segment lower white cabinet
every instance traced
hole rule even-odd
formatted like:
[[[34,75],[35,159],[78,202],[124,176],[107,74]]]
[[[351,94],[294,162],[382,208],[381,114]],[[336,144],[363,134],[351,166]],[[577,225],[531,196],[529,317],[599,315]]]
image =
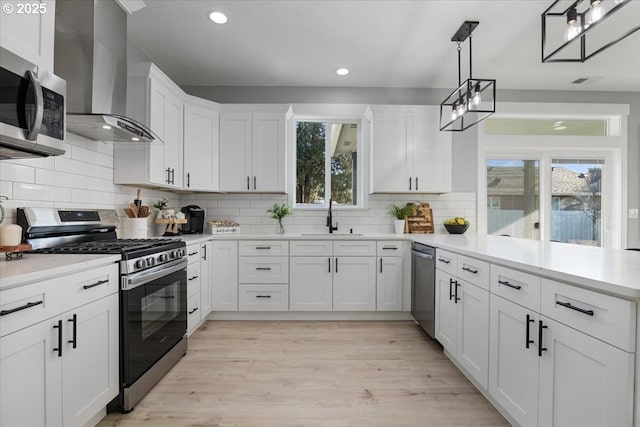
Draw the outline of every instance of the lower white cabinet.
[[[487,388],[489,365],[488,367],[489,311],[489,292],[474,285],[459,279],[442,270],[436,270],[436,314],[435,337],[456,361],[466,369],[467,373],[473,377],[483,388]]]
[[[212,276],[211,272],[212,266],[212,262],[211,258],[212,254],[212,241],[208,241],[200,244],[200,300],[201,318],[203,321],[212,309],[211,286],[211,280]]]
[[[239,310],[244,311],[287,311],[289,307],[289,300],[288,302],[289,293],[287,284],[239,284]]]
[[[211,248],[211,269],[212,273],[211,282],[211,309],[217,311],[238,311],[238,241],[213,241]]]
[[[376,307],[377,311],[402,311],[403,305],[403,259],[405,246],[403,241],[393,241],[389,242],[379,241],[377,244],[378,264],[377,268],[376,291],[377,296]]]
[[[118,393],[119,381],[119,295],[115,293],[83,305],[0,338],[0,426],[83,426],[99,413]],[[74,280],[68,276],[57,280],[61,287]],[[114,266],[116,279],[118,266]]]
[[[290,311],[332,311],[333,307],[333,290],[332,257],[328,256],[304,257],[296,257],[292,256],[290,259]]]
[[[375,257],[335,257],[335,269],[333,275],[333,311],[376,311],[376,286]]]

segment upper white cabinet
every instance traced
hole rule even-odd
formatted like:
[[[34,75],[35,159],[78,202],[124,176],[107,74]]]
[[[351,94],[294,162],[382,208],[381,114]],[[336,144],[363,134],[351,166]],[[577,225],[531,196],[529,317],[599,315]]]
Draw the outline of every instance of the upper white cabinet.
[[[451,133],[439,131],[439,109],[435,106],[372,106],[373,118],[371,177],[371,193],[441,193],[451,191]]]
[[[219,109],[218,104],[193,97],[187,96],[184,107],[184,170],[183,185],[185,190],[204,191],[219,191]]]
[[[4,48],[39,67],[39,72],[46,71],[53,72],[54,60],[55,7],[55,0],[18,1],[14,0],[2,0],[3,11],[0,15],[0,45]],[[10,8],[11,13],[7,13]]]
[[[237,192],[271,192],[286,193],[286,159],[285,126],[287,118],[291,113],[291,107],[282,105],[266,106],[234,105],[225,105],[220,113],[220,191]]]
[[[162,141],[162,143],[120,144],[114,145],[114,183],[121,184],[151,185],[168,188],[181,189],[183,185],[183,102],[184,92],[152,63],[129,63],[128,75],[127,113],[133,118],[148,126]]]

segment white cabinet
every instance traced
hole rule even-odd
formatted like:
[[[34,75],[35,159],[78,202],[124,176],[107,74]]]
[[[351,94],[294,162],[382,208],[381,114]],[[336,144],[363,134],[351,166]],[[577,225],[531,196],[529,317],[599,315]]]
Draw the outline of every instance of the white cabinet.
[[[207,315],[211,312],[212,308],[211,286],[212,272],[212,241],[208,241],[200,244],[200,298],[201,302],[200,306],[201,312],[200,316],[202,320],[205,320]]]
[[[114,144],[114,183],[121,184],[150,185],[182,190],[183,184],[183,111],[183,102],[184,92],[152,63],[135,63],[128,66],[127,113],[133,118],[148,126],[162,141],[149,144]]]
[[[188,264],[187,269],[187,335],[190,336],[199,327],[201,318],[201,261],[200,244],[189,244],[186,248]]]
[[[489,335],[489,292],[475,285],[460,279],[441,269],[436,269],[436,308],[435,337],[447,351],[467,372],[481,387],[486,388],[488,379]],[[457,259],[454,255],[452,262],[457,263]]]
[[[118,266],[114,264],[107,266],[56,278],[0,292],[0,306],[2,308],[0,350],[0,425],[57,426],[83,426],[99,414],[119,392],[119,317]],[[59,298],[52,297],[48,294],[58,294]]]
[[[242,241],[239,246],[238,276],[239,280],[239,311],[289,311],[289,241]]]
[[[238,241],[213,241],[211,248],[211,307],[213,311],[238,311]]]
[[[328,256],[290,256],[290,311],[332,311],[333,307],[333,285],[332,262],[331,251]],[[291,253],[296,253],[293,247]]]
[[[335,257],[335,267],[333,279],[333,311],[376,311],[376,286],[375,257],[366,256],[362,257]]]
[[[220,117],[220,191],[235,192],[286,192],[286,161],[285,128],[286,119],[291,112],[290,107],[278,106],[264,107],[228,105],[223,107]]]
[[[439,193],[451,191],[451,133],[439,131],[439,109],[435,106],[372,106],[373,118],[371,184],[371,193]]]
[[[0,45],[22,58],[38,66],[38,72],[46,71],[53,72],[54,66],[55,4],[55,0],[34,0],[30,1],[2,0],[3,10],[0,14]],[[12,13],[7,13],[3,8],[11,8]]]
[[[185,190],[204,191],[219,191],[219,108],[217,104],[193,97],[187,96],[184,107],[184,175],[183,182]]]
[[[404,242],[400,241],[378,241],[377,244],[378,265],[376,283],[376,307],[377,311],[402,311],[403,297],[403,259],[405,248]]]

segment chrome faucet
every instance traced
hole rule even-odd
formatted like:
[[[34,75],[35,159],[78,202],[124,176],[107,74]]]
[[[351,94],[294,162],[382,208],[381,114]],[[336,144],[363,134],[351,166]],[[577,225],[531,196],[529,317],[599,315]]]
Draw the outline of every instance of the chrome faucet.
[[[338,230],[338,224],[337,222],[335,226],[333,226],[332,217],[332,212],[331,208],[332,204],[332,199],[330,199],[326,226],[329,227],[329,233],[332,234],[333,232]]]

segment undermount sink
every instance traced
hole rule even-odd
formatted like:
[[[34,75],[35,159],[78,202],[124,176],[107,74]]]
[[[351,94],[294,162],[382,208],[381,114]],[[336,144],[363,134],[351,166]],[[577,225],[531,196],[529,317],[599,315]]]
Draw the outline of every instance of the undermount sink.
[[[354,237],[363,236],[363,234],[361,233],[350,233],[338,232],[330,233],[326,232],[324,233],[320,232],[316,232],[314,233],[301,233],[300,235],[304,237],[343,237],[347,236],[350,237]]]

